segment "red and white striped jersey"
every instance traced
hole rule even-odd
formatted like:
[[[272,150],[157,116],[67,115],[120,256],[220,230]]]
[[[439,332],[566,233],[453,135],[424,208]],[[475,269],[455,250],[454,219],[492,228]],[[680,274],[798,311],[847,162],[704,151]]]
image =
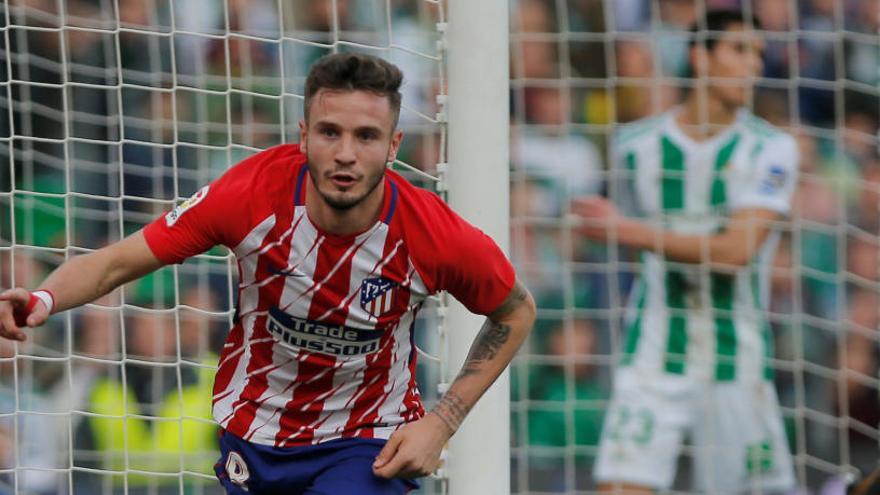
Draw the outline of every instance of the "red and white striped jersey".
[[[328,234],[313,224],[306,213],[305,200],[308,166],[297,145],[280,145],[245,160],[144,229],[146,241],[157,258],[166,263],[178,263],[219,243],[232,249],[238,261],[239,277],[237,318],[227,338],[215,380],[212,414],[228,432],[254,443],[280,447],[306,445],[339,438],[388,438],[395,429],[424,415],[415,379],[416,357],[412,332],[416,314],[427,295],[446,289],[473,312],[487,314],[499,306],[513,286],[515,275],[510,262],[490,238],[458,216],[437,195],[415,187],[391,170],[385,176],[384,204],[378,221],[364,233],[344,237]]]

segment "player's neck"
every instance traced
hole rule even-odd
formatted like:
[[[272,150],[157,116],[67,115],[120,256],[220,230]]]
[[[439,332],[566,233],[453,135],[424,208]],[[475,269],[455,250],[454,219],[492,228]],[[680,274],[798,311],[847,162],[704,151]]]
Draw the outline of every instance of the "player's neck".
[[[708,140],[727,129],[736,120],[738,108],[727,105],[720,99],[701,92],[699,89],[691,92],[685,101],[682,110],[676,117],[677,124],[686,135],[697,141]]]
[[[360,233],[366,231],[378,220],[383,205],[385,185],[383,179],[372,192],[360,203],[349,209],[338,209],[331,206],[323,199],[311,181],[306,181],[306,198],[305,203],[308,216],[314,225],[325,232],[337,236],[346,236]]]

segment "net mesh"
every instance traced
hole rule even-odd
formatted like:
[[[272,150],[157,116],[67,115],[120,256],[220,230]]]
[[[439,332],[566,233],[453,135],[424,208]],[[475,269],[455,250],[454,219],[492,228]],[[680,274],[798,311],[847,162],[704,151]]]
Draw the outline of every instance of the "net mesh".
[[[709,7],[735,7],[759,16],[768,45],[765,70],[752,105],[757,114],[797,136],[802,156],[800,189],[773,269],[770,317],[776,346],[775,379],[800,488],[815,492],[830,488],[852,469],[869,471],[878,457],[878,366],[880,183],[877,143],[880,14],[875,0],[518,0],[511,3],[512,257],[539,304],[539,323],[512,370],[512,486],[516,493],[592,491],[591,470],[620,347],[622,309],[639,264],[609,247],[584,242],[564,221],[570,197],[601,193],[607,175],[608,139],[618,125],[658,113],[676,102],[688,85],[684,28]],[[362,50],[381,54],[401,65],[407,77],[401,121],[406,134],[399,167],[415,182],[434,188],[438,163],[444,163],[442,5],[436,1],[296,0],[288,1],[20,0],[3,3],[0,76],[0,150],[9,165],[0,169],[0,286],[34,286],[65,258],[96,249],[139,228],[247,155],[274,144],[296,141],[303,81],[309,62],[332,50]],[[209,412],[190,405],[202,405],[234,303],[236,280],[229,253],[218,249],[162,271],[86,307],[56,317],[24,345],[0,344],[0,493],[215,493]],[[692,450],[685,447],[674,490],[688,494]],[[434,332],[417,332],[430,355],[442,354]],[[421,383],[436,383],[443,374],[422,360]],[[443,316],[429,313],[424,327],[437,327]],[[429,384],[422,387],[430,405],[434,391]],[[424,491],[443,490],[439,483],[427,482]]]
[[[403,68],[405,79],[401,127],[406,136],[395,167],[416,184],[435,189],[438,163],[445,162],[445,130],[443,120],[443,6],[437,1],[264,0],[246,1],[94,0],[4,1],[0,18],[0,153],[6,166],[0,167],[0,286],[34,287],[65,259],[97,249],[139,229],[253,152],[281,143],[298,141],[304,79],[310,64],[320,56],[334,51],[361,51],[386,57]],[[84,307],[55,316],[23,344],[0,342],[0,494],[220,493],[212,468],[217,456],[216,431],[210,418],[211,388],[216,361],[234,313],[237,284],[234,260],[226,249],[214,249],[179,265],[165,268]],[[427,310],[416,337],[424,353],[418,373],[428,403],[433,402],[441,371],[433,356],[440,355],[439,314]],[[439,481],[427,480],[422,491],[432,493],[442,489]]]
[[[565,221],[571,197],[606,193],[610,137],[620,125],[663,112],[679,101],[688,87],[687,28],[709,8],[738,8],[760,19],[766,43],[765,66],[751,105],[756,114],[796,136],[802,158],[800,182],[793,210],[773,266],[769,314],[776,350],[773,369],[800,491],[838,490],[849,472],[871,472],[878,457],[880,407],[878,365],[880,234],[880,166],[877,149],[880,3],[873,1],[822,1],[630,0],[608,1],[518,0],[511,7],[512,165],[512,258],[538,301],[539,315],[533,335],[513,367],[512,423],[513,427],[512,480],[515,493],[573,493],[595,489],[592,468],[610,395],[612,370],[619,359],[624,331],[621,324],[629,290],[640,269],[637,258],[609,246],[585,242]],[[673,491],[691,493],[693,449],[684,447]],[[646,470],[654,460],[643,459]]]

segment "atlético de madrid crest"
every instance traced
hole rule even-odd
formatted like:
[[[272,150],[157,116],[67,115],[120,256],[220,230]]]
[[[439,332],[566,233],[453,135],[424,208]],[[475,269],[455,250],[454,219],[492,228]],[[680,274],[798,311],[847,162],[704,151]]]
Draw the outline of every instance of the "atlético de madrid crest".
[[[394,281],[381,277],[376,278],[369,278],[363,280],[360,291],[360,302],[363,309],[373,316],[378,318],[391,309],[395,294],[397,285]]]

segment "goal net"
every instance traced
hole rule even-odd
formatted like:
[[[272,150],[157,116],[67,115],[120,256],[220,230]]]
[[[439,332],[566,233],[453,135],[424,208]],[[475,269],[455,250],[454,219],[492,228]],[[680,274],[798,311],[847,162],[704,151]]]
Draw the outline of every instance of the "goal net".
[[[445,162],[443,26],[445,5],[436,0],[374,1],[332,0],[88,0],[32,1],[14,0],[0,7],[0,155],[0,287],[34,287],[64,260],[101,247],[134,232],[249,155],[276,144],[298,141],[304,80],[310,63],[328,52],[360,51],[385,57],[402,67],[405,77],[401,127],[406,137],[394,167],[418,185],[437,190],[439,163]],[[175,266],[167,267],[82,308],[54,316],[44,327],[30,332],[27,343],[0,342],[0,494],[178,494],[221,493],[212,468],[218,456],[217,433],[210,414],[213,375],[226,332],[232,321],[238,287],[234,259],[226,249],[215,249]],[[441,375],[440,312],[425,309],[415,337],[422,352],[418,373],[426,405],[432,405]],[[424,494],[442,491],[440,480],[428,478],[422,485]]]
[[[580,238],[566,221],[571,197],[607,194],[620,201],[608,187],[611,137],[624,124],[659,114],[680,101],[692,83],[687,62],[688,27],[710,8],[736,8],[759,19],[766,44],[763,75],[757,82],[751,106],[756,115],[794,135],[800,151],[800,180],[770,275],[768,316],[775,353],[771,366],[800,493],[836,493],[850,474],[872,472],[880,455],[880,399],[878,329],[880,321],[880,166],[877,136],[880,101],[880,3],[873,1],[771,1],[673,0],[565,1],[517,0],[511,8],[512,133],[511,138],[511,241],[514,263],[539,303],[538,324],[512,371],[512,484],[514,493],[573,493],[596,489],[592,473],[603,422],[626,420],[606,416],[614,369],[624,353],[626,304],[631,285],[642,268],[632,253]],[[686,438],[673,490],[692,494],[694,450]],[[750,471],[768,467],[760,444]],[[655,461],[643,458],[645,470]]]
[[[795,135],[801,152],[800,183],[772,270],[768,312],[775,352],[771,365],[800,492],[832,493],[851,473],[871,471],[880,453],[880,419],[878,330],[880,314],[880,165],[877,149],[880,5],[874,0],[511,0],[511,254],[519,273],[538,300],[540,319],[511,372],[511,486],[514,493],[581,493],[596,488],[591,473],[610,395],[612,370],[624,352],[626,297],[641,267],[635,258],[610,246],[585,242],[565,219],[571,197],[607,193],[610,136],[623,124],[659,113],[676,103],[691,84],[686,63],[687,26],[711,7],[737,8],[759,17],[767,44],[764,69],[751,105],[757,115]],[[407,77],[401,123],[406,136],[397,169],[428,189],[441,183],[446,156],[443,0],[14,0],[0,5],[0,150],[7,165],[0,167],[0,287],[35,286],[64,259],[93,250],[136,230],[248,155],[275,144],[297,140],[305,73],[312,60],[331,51],[367,51],[398,62]],[[215,250],[131,284],[92,305],[56,316],[22,345],[0,340],[0,495],[96,493],[192,494],[219,492],[211,470],[217,454],[209,407],[214,366],[234,309],[237,285],[234,263],[225,250]],[[442,328],[443,312],[426,311],[417,336],[424,351],[418,375],[428,407],[436,397],[436,384],[449,374],[436,328]],[[685,444],[673,491],[691,493],[694,450]],[[443,492],[442,480],[425,480],[422,492]]]

